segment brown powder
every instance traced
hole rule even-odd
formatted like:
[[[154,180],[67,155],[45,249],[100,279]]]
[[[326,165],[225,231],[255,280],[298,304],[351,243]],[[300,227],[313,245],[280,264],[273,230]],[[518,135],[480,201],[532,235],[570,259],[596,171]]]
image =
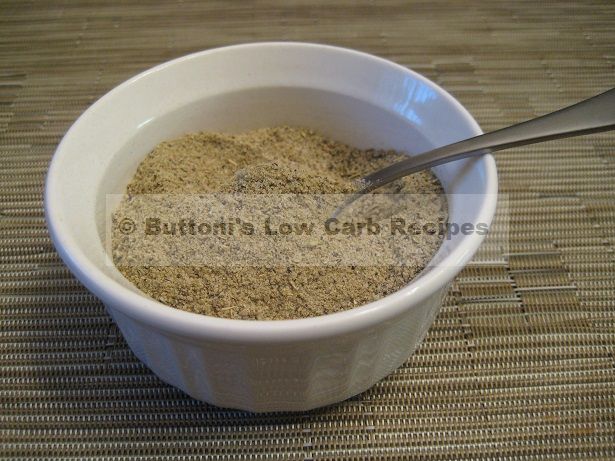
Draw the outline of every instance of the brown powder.
[[[353,180],[400,159],[402,155],[393,151],[361,150],[325,138],[310,130],[287,127],[274,127],[237,134],[205,133],[189,134],[177,139],[161,143],[144,159],[127,188],[128,197],[144,194],[203,194],[220,192],[251,194],[334,194],[351,193],[354,189]],[[120,258],[114,258],[121,273],[144,293],[172,307],[207,315],[237,319],[286,319],[316,316],[344,310],[370,302],[392,293],[405,285],[423,269],[440,244],[442,235],[423,233],[407,237],[405,244],[416,247],[415,257],[403,264],[387,265],[309,266],[149,266],[123,265]],[[430,172],[421,172],[400,180],[388,187],[386,191],[417,194],[442,194],[441,185]],[[431,222],[446,221],[446,209],[442,203],[425,211]],[[126,242],[122,233],[113,230],[113,254],[120,254]]]

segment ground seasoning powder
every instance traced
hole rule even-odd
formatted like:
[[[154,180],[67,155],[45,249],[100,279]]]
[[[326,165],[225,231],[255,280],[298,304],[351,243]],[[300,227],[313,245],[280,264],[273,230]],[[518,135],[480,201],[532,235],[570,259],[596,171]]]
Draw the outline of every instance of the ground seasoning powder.
[[[127,188],[127,197],[142,194],[198,194],[222,192],[253,194],[320,194],[351,193],[354,189],[353,180],[400,159],[402,154],[391,151],[358,149],[325,138],[310,130],[283,126],[256,130],[239,134],[208,133],[188,134],[177,139],[161,143],[143,160]],[[417,246],[416,257],[402,265],[344,266],[280,266],[270,267],[248,266],[145,266],[116,264],[121,273],[145,294],[172,307],[206,315],[235,319],[270,320],[312,317],[349,309],[381,298],[403,287],[423,269],[438,248],[443,238],[441,233],[422,233],[408,238],[408,244]],[[442,194],[441,185],[430,172],[422,172],[397,181],[387,191],[419,194]],[[446,221],[446,206],[431,211],[433,222]],[[112,238],[114,252],[122,249],[122,233],[114,232]]]

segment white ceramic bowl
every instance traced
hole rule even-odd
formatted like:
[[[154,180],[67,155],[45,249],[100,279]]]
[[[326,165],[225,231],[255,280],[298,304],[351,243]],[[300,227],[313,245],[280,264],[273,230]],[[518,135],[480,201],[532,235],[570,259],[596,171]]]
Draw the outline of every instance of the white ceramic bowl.
[[[141,160],[158,143],[189,131],[208,130],[239,131],[280,124],[305,126],[357,147],[381,147],[417,152],[481,133],[478,124],[454,98],[426,78],[389,61],[348,49],[305,43],[258,43],[214,49],[189,55],[150,69],[115,88],[90,107],[73,125],[58,147],[49,168],[45,194],[45,211],[52,239],[61,257],[79,280],[103,301],[134,353],[162,379],[197,398],[216,405],[256,411],[305,410],[340,401],[365,390],[400,366],[419,344],[438,311],[450,282],[476,251],[484,236],[460,234],[445,242],[428,270],[406,287],[378,301],[340,313],[307,319],[279,321],[245,321],[214,318],[173,309],[143,295],[107,263],[103,241],[106,193],[121,193]],[[449,195],[449,217],[454,222],[491,222],[496,204],[497,174],[492,156],[442,165],[434,170]]]

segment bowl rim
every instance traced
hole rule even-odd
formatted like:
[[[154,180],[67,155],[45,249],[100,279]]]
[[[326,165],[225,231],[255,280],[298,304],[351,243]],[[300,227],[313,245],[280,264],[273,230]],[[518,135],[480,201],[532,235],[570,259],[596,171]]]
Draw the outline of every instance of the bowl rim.
[[[472,116],[456,99],[440,86],[408,68],[383,58],[352,49],[323,44],[304,42],[278,42],[274,41],[232,45],[195,52],[163,63],[141,72],[112,89],[93,104],[74,122],[56,149],[47,172],[44,196],[44,211],[51,239],[61,258],[78,279],[95,295],[121,313],[163,331],[168,335],[176,335],[188,340],[206,340],[242,343],[285,343],[319,339],[356,332],[393,319],[403,312],[416,306],[447,285],[470,260],[485,237],[476,233],[463,237],[459,247],[443,258],[443,264],[433,266],[429,272],[421,275],[402,288],[378,300],[340,312],[314,317],[284,320],[241,320],[221,318],[188,312],[168,306],[129,289],[107,275],[87,258],[84,252],[72,238],[55,211],[62,206],[62,198],[57,186],[61,180],[62,172],[58,165],[66,140],[77,132],[84,116],[100,101],[111,98],[117,93],[148,75],[189,60],[240,48],[268,48],[283,47],[321,49],[341,53],[351,54],[381,66],[388,66],[409,74],[435,90],[459,111],[476,135],[481,134],[482,130]],[[484,167],[486,174],[486,197],[478,214],[480,222],[491,223],[496,207],[498,183],[495,160],[490,154],[474,159]]]

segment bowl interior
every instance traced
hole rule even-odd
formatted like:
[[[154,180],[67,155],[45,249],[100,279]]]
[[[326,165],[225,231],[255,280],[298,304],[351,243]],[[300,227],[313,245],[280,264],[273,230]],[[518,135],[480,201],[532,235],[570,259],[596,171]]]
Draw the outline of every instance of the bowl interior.
[[[234,132],[283,124],[312,128],[329,137],[357,147],[387,148],[416,153],[480,133],[478,126],[459,104],[441,89],[417,74],[387,61],[357,52],[324,46],[292,44],[262,44],[225,48],[192,55],[155,68],[121,85],[93,105],[73,126],[59,147],[50,170],[47,189],[47,209],[56,238],[61,235],[64,260],[86,259],[103,274],[132,290],[137,291],[115,268],[106,256],[104,243],[107,194],[121,194],[140,162],[155,145],[164,140],[201,130]],[[478,222],[484,214],[487,195],[495,180],[489,173],[490,163],[484,159],[468,159],[440,166],[434,169],[449,196],[449,220],[456,222]],[[450,254],[460,249],[467,237],[459,234],[444,242],[432,263],[444,263]]]

